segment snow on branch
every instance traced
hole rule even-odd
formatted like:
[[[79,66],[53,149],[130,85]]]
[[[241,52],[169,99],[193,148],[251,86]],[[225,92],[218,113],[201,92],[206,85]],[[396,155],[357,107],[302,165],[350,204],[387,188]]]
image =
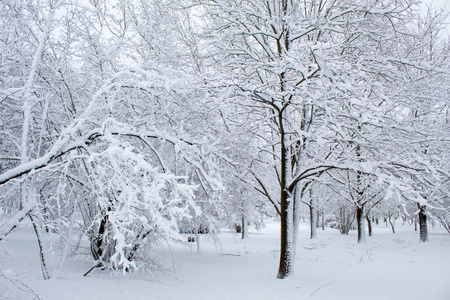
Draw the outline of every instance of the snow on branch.
[[[165,140],[175,145],[179,143],[193,146],[193,143],[180,138],[176,138],[156,129],[152,132],[143,130],[138,131],[122,123],[120,126],[109,126],[111,119],[106,119],[101,127],[86,131],[88,122],[95,117],[97,113],[106,107],[108,108],[112,105],[102,102],[109,97],[109,93],[124,87],[131,87],[139,89],[143,87],[149,89],[158,87],[163,89],[168,92],[186,85],[187,82],[179,72],[169,69],[164,69],[146,70],[140,67],[132,66],[127,70],[117,73],[108,80],[92,97],[92,99],[85,109],[73,122],[62,131],[58,139],[43,156],[23,163],[7,171],[0,175],[0,185],[2,185],[29,173],[46,167],[55,160],[76,149],[84,148],[85,149],[97,139],[105,134],[105,126],[108,126],[108,134],[137,137],[141,137]],[[96,120],[92,120],[93,125],[99,122]]]
[[[17,227],[20,222],[30,213],[32,212],[35,207],[35,203],[29,203],[26,205],[18,212],[11,218],[3,224],[1,225],[0,230],[0,241],[2,240]]]

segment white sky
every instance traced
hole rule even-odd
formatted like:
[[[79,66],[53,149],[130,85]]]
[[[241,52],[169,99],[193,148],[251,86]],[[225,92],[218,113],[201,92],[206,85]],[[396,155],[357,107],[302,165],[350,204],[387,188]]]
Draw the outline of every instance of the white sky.
[[[447,5],[447,9],[448,7],[449,0],[425,0],[427,1],[423,1],[427,3],[431,3],[434,5],[432,6],[442,7],[446,5]]]
[[[433,8],[437,8],[435,9],[441,8],[445,8],[448,14],[449,12],[450,14],[450,0],[422,0],[422,6],[423,10],[425,10],[427,5],[431,4]],[[448,35],[450,36],[450,17],[447,17],[447,26],[446,30]]]
[[[430,5],[435,8],[441,8],[445,7],[447,11],[450,11],[450,0],[422,0],[422,5],[425,9],[426,5],[432,4]]]

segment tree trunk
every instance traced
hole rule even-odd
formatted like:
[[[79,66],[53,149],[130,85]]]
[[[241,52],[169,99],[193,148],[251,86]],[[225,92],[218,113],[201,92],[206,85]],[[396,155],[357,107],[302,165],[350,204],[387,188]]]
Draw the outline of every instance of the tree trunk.
[[[102,219],[100,223],[100,225],[98,229],[98,232],[93,232],[93,236],[91,237],[91,241],[90,246],[92,255],[95,261],[96,260],[105,260],[107,261],[108,259],[103,257],[105,250],[104,252],[105,249],[108,245],[104,243],[105,241],[107,228],[109,221],[109,217],[107,212],[106,211],[102,211],[103,218]],[[109,212],[111,209],[109,206],[107,209]]]
[[[371,220],[367,215],[366,218],[368,225],[368,234],[370,238],[372,235],[372,222]]]
[[[419,222],[420,236],[420,240],[421,242],[425,242],[428,241],[427,221],[426,206],[424,205],[420,206],[418,203],[419,211]]]
[[[301,194],[298,188],[294,188],[293,199],[293,213],[292,218],[293,226],[292,247],[292,260],[295,261],[297,245],[300,217],[300,206],[301,200],[300,202]]]
[[[196,246],[197,254],[200,254],[201,250],[200,245],[200,237],[198,233],[198,232],[197,230],[195,234],[196,242]]]
[[[281,193],[281,232],[280,245],[281,243],[279,268],[277,278],[282,279],[286,278],[291,274],[292,270],[292,263],[291,248],[292,244],[291,239],[292,227],[291,229],[292,221],[292,203],[287,191],[283,190]]]
[[[316,239],[317,237],[316,216],[317,217],[314,205],[313,203],[309,208],[310,208],[310,239]]]
[[[324,211],[322,210],[321,214],[322,216],[322,220],[321,218],[322,224],[322,229],[324,232],[325,228],[325,222],[324,215]]]
[[[281,110],[277,116],[280,136],[280,189],[280,215],[281,219],[280,246],[280,257],[279,268],[277,278],[282,279],[286,278],[291,274],[293,266],[292,253],[292,246],[293,204],[294,200],[292,197],[294,192],[293,190],[289,191],[287,185],[288,179],[290,176],[290,160],[289,153],[286,146],[286,134],[284,130],[284,120],[283,111]],[[281,85],[282,89],[284,83],[282,79]]]
[[[393,233],[395,233],[395,230],[394,225],[397,218],[396,216],[393,220],[392,222],[393,213],[392,215],[391,212],[388,212],[388,218],[389,216],[388,220],[391,227]]]
[[[321,213],[319,210],[316,214],[316,228],[320,228],[320,219]]]
[[[41,268],[44,280],[46,280],[50,279],[50,276],[48,271],[47,266],[44,249],[43,249],[39,227],[39,226],[35,221],[31,214],[28,214],[29,217],[32,223],[34,229],[38,244],[41,261]]]
[[[356,208],[357,229],[357,231],[358,243],[362,243],[366,242],[365,230],[364,221],[365,216],[364,215],[364,205],[362,205]]]
[[[241,239],[245,239],[247,236],[247,231],[248,231],[247,227],[245,223],[246,222],[245,219],[244,215],[242,215],[241,222]]]
[[[310,238],[313,239],[317,238],[316,218],[317,216],[316,209],[315,204],[316,206],[315,200],[312,193],[312,189],[309,190],[310,194],[310,206],[309,204],[310,212]]]

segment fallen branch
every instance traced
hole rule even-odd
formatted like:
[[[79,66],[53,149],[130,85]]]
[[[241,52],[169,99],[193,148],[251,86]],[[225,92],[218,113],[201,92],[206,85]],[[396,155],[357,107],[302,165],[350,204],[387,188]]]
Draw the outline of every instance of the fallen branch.
[[[83,276],[87,276],[90,272],[97,268],[101,268],[105,266],[104,265],[102,262],[100,262],[98,263],[89,269]]]
[[[334,281],[325,284],[321,286],[313,292],[310,296],[311,297],[315,294],[321,289],[325,287],[334,283],[336,281],[332,280]]]

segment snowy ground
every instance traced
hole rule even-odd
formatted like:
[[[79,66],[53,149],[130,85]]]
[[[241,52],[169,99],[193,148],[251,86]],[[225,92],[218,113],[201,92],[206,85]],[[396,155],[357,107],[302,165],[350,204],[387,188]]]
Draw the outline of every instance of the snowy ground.
[[[31,228],[24,226],[6,238],[8,254],[2,248],[0,262],[3,272],[0,276],[0,299],[33,299],[30,288],[39,296],[34,299],[50,300],[81,299],[144,299],[148,300],[205,299],[234,299],[238,300],[257,299],[317,299],[336,300],[369,299],[450,300],[450,235],[439,228],[430,228],[430,243],[419,243],[418,233],[411,227],[398,224],[394,235],[384,226],[375,227],[373,235],[364,246],[356,244],[355,232],[351,232],[348,236],[340,234],[337,230],[329,229],[320,232],[318,240],[308,240],[308,224],[302,224],[294,276],[284,280],[275,279],[278,262],[278,240],[279,224],[270,221],[261,232],[251,231],[248,239],[244,240],[232,232],[223,232],[220,236],[220,245],[209,242],[205,236],[201,237],[201,253],[196,255],[196,249],[180,245],[172,245],[176,272],[168,272],[159,280],[119,274],[113,275],[95,269],[88,277],[81,276],[91,265],[76,258],[68,258],[59,277],[44,281],[41,276],[37,247]]]

